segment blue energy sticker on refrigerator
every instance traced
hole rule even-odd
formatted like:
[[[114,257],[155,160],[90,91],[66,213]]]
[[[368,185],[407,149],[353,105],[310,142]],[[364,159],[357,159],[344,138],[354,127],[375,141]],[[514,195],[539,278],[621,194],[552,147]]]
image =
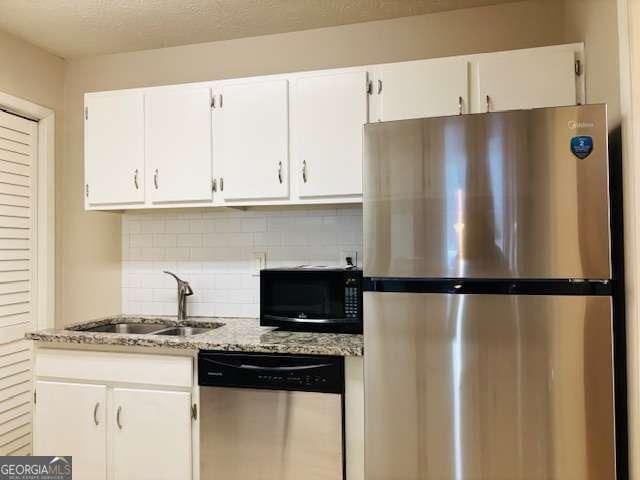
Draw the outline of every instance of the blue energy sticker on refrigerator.
[[[576,136],[571,139],[570,146],[572,152],[577,158],[581,159],[585,159],[592,153],[593,149],[593,138],[590,136]]]

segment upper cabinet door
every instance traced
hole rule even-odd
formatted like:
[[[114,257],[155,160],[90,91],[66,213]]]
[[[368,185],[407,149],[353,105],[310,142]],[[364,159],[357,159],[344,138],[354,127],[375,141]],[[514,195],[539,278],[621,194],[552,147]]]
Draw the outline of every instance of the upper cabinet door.
[[[572,105],[576,104],[575,52],[568,50],[542,49],[535,51],[528,50],[481,55],[478,61],[478,101],[475,107],[475,112],[498,111]]]
[[[149,162],[147,185],[151,192],[151,199],[154,203],[212,201],[212,195],[211,94],[209,87],[200,87],[188,88],[165,89],[149,92],[146,98],[146,117],[147,145]]]
[[[218,191],[216,201],[238,201],[254,199],[286,199],[289,195],[288,169],[289,163],[288,126],[288,81],[284,79],[265,81],[254,81],[225,85],[214,93],[213,124],[214,172],[218,182]]]
[[[297,179],[298,195],[305,198],[314,197],[340,197],[362,195],[362,170],[363,126],[367,121],[367,96],[366,91],[367,71],[355,71],[319,74],[315,76],[304,76],[296,79],[293,100],[295,113],[293,119],[297,171],[293,173]]]
[[[372,95],[378,95],[378,116],[373,120],[382,121],[389,121],[428,117],[449,116],[468,112],[469,82],[469,67],[467,59],[453,58],[448,58],[383,65],[378,71],[376,80],[372,87]]]
[[[87,207],[125,204],[144,203],[144,167],[145,163],[144,128],[144,93],[114,93],[112,94],[88,94],[85,98],[85,149],[86,188]]]

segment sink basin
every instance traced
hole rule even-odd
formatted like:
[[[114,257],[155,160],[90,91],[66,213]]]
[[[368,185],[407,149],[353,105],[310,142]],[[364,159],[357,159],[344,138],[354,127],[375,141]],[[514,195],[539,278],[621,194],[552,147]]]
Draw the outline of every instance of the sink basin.
[[[88,332],[103,332],[108,333],[131,334],[150,334],[167,328],[167,326],[162,324],[150,324],[128,323],[117,323],[115,324],[108,324],[81,330]]]
[[[180,327],[174,327],[167,329],[156,331],[152,334],[157,335],[180,336],[189,336],[207,332],[213,329],[211,328],[191,327],[184,326]]]

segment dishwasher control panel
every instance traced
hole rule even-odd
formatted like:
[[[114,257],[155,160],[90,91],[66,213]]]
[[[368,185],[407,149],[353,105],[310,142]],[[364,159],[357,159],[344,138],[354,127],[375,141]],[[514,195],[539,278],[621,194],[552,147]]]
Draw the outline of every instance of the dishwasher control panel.
[[[267,389],[329,393],[344,393],[344,361],[342,357],[324,356],[262,354],[201,351],[198,356],[198,380],[200,386],[212,386]]]

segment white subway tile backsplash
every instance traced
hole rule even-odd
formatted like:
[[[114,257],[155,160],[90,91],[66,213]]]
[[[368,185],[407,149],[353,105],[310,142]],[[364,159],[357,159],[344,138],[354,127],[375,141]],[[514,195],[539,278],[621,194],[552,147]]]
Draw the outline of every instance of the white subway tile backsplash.
[[[212,231],[219,232],[238,232],[242,231],[242,220],[237,218],[230,218],[226,219],[219,219],[216,221],[214,223]]]
[[[187,233],[190,231],[190,221],[183,219],[167,219],[165,223],[165,227],[166,233],[172,233],[176,234]]]
[[[131,247],[152,247],[153,243],[153,235],[149,234],[132,234],[130,239],[130,243]]]
[[[165,252],[165,259],[169,261],[186,261],[191,259],[190,254],[190,248],[184,247],[177,247],[173,248],[167,248]]]
[[[331,207],[312,206],[308,207],[263,207],[246,210],[224,209],[125,213],[122,218],[122,307],[125,314],[175,315],[177,306],[176,281],[161,271],[169,270],[189,281],[195,293],[188,299],[190,315],[258,317],[259,313],[259,277],[255,269],[254,254],[266,252],[267,268],[285,267],[303,264],[331,265],[343,263],[344,252],[358,252],[359,265],[362,257],[362,209],[358,206]]]
[[[201,234],[195,233],[190,233],[188,234],[179,234],[177,237],[177,246],[182,247],[201,247],[203,242]]]
[[[151,234],[164,233],[165,231],[165,220],[152,219],[154,220],[143,221],[141,224],[141,232],[144,233],[153,233]]]
[[[254,246],[276,246],[282,244],[282,232],[278,231],[269,231],[267,232],[260,232],[254,233]]]
[[[194,219],[188,221],[188,229],[190,233],[197,234],[211,232],[213,229],[214,222],[210,219]]]
[[[243,232],[251,232],[253,233],[258,232],[262,232],[266,231],[267,227],[267,222],[265,217],[261,218],[251,218],[243,219],[241,225]]]
[[[172,234],[154,234],[153,237],[153,247],[176,247],[177,245],[176,235]]]

